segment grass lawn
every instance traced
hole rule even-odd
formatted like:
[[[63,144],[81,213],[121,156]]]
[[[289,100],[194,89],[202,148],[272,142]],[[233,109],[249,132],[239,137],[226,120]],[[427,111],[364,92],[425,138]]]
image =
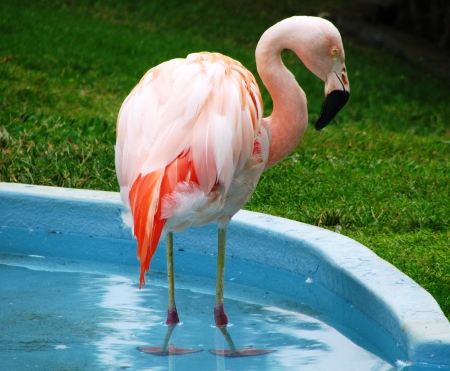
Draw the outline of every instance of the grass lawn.
[[[196,1],[56,0],[51,2],[34,0],[1,0],[0,10],[0,181],[117,191],[114,164],[115,120],[121,103],[147,69],[165,60],[204,50],[221,52],[237,59],[255,73],[254,49],[261,33],[277,21],[294,14],[311,14],[319,10],[315,1]],[[344,234],[359,241],[412,277],[435,297],[450,319],[450,84],[382,50],[359,44],[344,37],[351,92],[350,101],[335,121],[318,133],[311,126],[295,152],[286,160],[264,173],[255,193],[245,208],[321,226]],[[308,97],[311,124],[317,119],[323,97],[323,83],[303,67],[292,53],[284,52],[285,63],[293,71]],[[270,98],[263,87],[267,115],[271,110]]]

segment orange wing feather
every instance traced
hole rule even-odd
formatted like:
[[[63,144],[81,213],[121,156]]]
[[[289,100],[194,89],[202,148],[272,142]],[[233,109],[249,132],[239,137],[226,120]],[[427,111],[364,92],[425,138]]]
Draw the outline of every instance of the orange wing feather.
[[[138,256],[141,265],[140,280],[140,289],[145,283],[145,274],[149,269],[151,260],[159,242],[166,220],[161,218],[162,202],[165,196],[171,194],[174,190],[179,182],[192,182],[198,184],[198,179],[195,171],[193,162],[188,159],[189,155],[181,155],[165,168],[148,174],[144,176],[139,175],[133,184],[130,191],[130,204],[134,221],[134,234],[138,241]]]

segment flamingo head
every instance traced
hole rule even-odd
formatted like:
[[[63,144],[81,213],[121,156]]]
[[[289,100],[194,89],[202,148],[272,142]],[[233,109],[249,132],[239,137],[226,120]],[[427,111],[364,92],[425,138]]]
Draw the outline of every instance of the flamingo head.
[[[275,70],[280,64],[280,54],[283,49],[289,49],[293,51],[310,71],[325,82],[325,99],[323,103],[321,113],[315,125],[316,130],[322,129],[332,120],[348,101],[350,93],[350,88],[346,70],[344,49],[339,31],[332,23],[325,19],[319,17],[303,16],[294,16],[281,21],[270,28],[263,34],[256,50],[258,70],[265,84],[272,85],[273,80],[279,81],[279,73]],[[274,72],[265,74],[265,69]],[[276,66],[271,70],[271,66]]]
[[[332,120],[348,101],[350,94],[350,88],[344,60],[344,52],[341,44],[341,47],[333,46],[330,49],[328,57],[331,58],[332,62],[327,71],[325,77],[325,98],[322,105],[322,109],[318,119],[315,124],[315,129],[319,130],[323,128]]]
[[[332,120],[348,101],[350,94],[350,89],[345,62],[345,55],[339,31],[330,22],[320,19],[318,30],[317,41],[314,46],[314,50],[310,54],[305,63],[310,70],[325,82],[325,98],[322,105],[322,109],[318,119],[315,124],[315,129],[318,130],[322,129]]]
[[[294,21],[296,22],[298,29],[298,35],[301,35],[293,45],[293,49],[309,70],[325,82],[325,97],[320,115],[315,125],[315,129],[319,130],[323,128],[332,120],[348,101],[350,93],[350,89],[345,62],[345,54],[340,34],[336,27],[329,21],[318,17],[295,17]]]

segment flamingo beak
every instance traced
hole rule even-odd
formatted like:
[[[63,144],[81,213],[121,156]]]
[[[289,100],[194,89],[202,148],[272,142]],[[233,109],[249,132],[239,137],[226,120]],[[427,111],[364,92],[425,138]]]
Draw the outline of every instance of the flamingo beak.
[[[328,85],[333,89],[326,95],[326,96],[323,102],[321,112],[317,121],[315,124],[315,129],[320,130],[324,128],[338,113],[348,101],[350,94],[349,90],[348,81],[344,72],[341,79],[337,73],[333,72],[327,81],[326,86],[326,90]]]

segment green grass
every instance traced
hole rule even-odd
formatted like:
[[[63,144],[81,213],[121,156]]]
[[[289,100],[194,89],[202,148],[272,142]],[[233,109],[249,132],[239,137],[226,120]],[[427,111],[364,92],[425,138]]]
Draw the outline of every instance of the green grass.
[[[218,51],[234,57],[255,72],[254,49],[261,33],[274,22],[293,14],[308,14],[333,8],[318,9],[315,1],[278,1],[275,6],[269,1],[188,2],[178,1],[49,1],[3,0],[0,5],[0,181],[16,182],[118,191],[114,168],[115,120],[122,101],[147,69],[165,60],[201,50]],[[361,45],[344,36],[351,91],[350,101],[335,121],[324,130],[316,132],[310,127],[298,148],[288,159],[264,173],[256,191],[246,208],[289,218],[335,230],[359,241],[396,266],[428,290],[450,319],[450,125],[450,84],[382,50]],[[295,74],[308,96],[311,123],[317,118],[323,97],[323,83],[301,66],[291,52],[284,53],[285,63]],[[272,104],[263,87],[267,114]]]

